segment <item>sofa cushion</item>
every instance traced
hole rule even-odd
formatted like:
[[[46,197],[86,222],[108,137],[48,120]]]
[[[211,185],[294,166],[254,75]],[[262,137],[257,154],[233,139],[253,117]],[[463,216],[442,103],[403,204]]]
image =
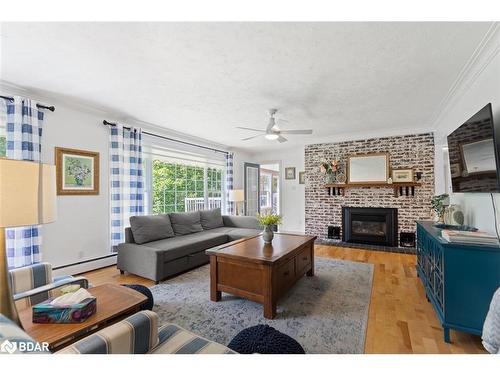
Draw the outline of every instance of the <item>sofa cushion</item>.
[[[204,230],[208,230],[216,228],[223,227],[224,225],[221,213],[221,209],[220,208],[216,208],[211,210],[206,210],[200,211],[200,218],[201,224]]]
[[[214,232],[218,233],[225,234],[228,236],[228,240],[231,241],[254,236],[258,235],[263,231],[259,229],[242,228],[226,227],[222,227],[220,228],[216,228],[210,231],[210,232]]]
[[[169,214],[173,229],[176,235],[184,235],[199,232],[203,230],[200,220],[200,211],[195,212],[173,213]]]
[[[168,215],[162,214],[158,215],[132,216],[130,220],[131,229],[135,243],[140,244],[167,238],[172,237],[175,235]]]
[[[218,233],[211,230],[209,231],[204,231],[187,235],[151,242],[147,244],[148,247],[156,250],[162,253],[163,262],[165,262],[205,250],[228,242],[228,236],[223,233]]]

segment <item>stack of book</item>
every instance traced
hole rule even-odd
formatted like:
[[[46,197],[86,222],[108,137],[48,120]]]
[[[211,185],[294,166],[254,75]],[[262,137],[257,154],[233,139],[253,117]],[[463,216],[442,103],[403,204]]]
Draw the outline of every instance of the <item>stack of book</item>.
[[[496,235],[493,235],[485,232],[479,231],[474,232],[470,231],[446,230],[442,230],[441,234],[442,238],[451,243],[459,243],[475,245],[499,245],[499,240]]]

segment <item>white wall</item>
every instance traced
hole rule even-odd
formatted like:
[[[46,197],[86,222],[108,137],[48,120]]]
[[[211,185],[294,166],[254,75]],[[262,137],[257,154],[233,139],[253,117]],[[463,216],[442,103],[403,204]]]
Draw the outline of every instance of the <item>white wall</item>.
[[[42,140],[42,162],[54,164],[54,147],[73,148],[97,152],[100,154],[100,190],[99,195],[79,196],[58,196],[58,219],[54,223],[43,225],[42,240],[42,254],[43,260],[51,263],[55,266],[65,265],[79,261],[106,255],[110,253],[109,236],[109,221],[108,134],[108,129],[102,124],[103,116],[96,113],[87,113],[66,107],[60,104],[52,102],[56,107],[56,112],[46,112]]]
[[[441,148],[446,145],[446,136],[488,103],[492,104],[494,120],[496,123],[500,122],[500,30],[497,28],[481,52],[477,54],[474,63],[463,77],[461,84],[454,93],[437,120],[436,145],[435,173],[436,177],[436,195],[445,191],[448,186],[448,194],[450,185],[446,155]],[[465,194],[451,194],[451,201],[460,205],[464,210],[467,224],[487,231],[494,232],[494,218],[490,194],[472,193]],[[500,194],[493,194],[499,208],[500,206]]]
[[[272,162],[280,162],[280,200],[281,214],[283,217],[283,223],[279,229],[283,231],[304,233],[305,229],[305,185],[299,184],[298,175],[300,171],[304,171],[304,147],[296,147],[296,148],[264,153],[254,157],[255,161],[261,164]],[[284,180],[284,169],[287,167],[296,167],[296,180]]]

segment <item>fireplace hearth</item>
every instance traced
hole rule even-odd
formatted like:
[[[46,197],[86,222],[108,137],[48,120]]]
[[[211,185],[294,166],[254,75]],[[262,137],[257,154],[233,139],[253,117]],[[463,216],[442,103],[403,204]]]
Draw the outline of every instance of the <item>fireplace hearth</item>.
[[[398,233],[397,208],[384,208],[342,207],[342,239],[344,242],[388,246],[396,247],[398,243]]]

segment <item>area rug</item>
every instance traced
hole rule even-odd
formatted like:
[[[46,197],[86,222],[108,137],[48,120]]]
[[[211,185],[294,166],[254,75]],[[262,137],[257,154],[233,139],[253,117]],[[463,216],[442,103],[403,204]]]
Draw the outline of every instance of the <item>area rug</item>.
[[[307,353],[363,353],[371,294],[373,273],[373,265],[363,263],[315,257],[315,277],[303,277],[285,296],[278,301],[276,318],[272,320],[264,319],[262,305],[223,293],[221,302],[211,302],[209,298],[209,265],[204,266],[159,284],[151,288],[155,301],[154,311],[159,314],[161,324],[172,322],[213,341],[227,345],[235,335],[243,329],[258,324],[267,324],[297,340],[303,347]]]

